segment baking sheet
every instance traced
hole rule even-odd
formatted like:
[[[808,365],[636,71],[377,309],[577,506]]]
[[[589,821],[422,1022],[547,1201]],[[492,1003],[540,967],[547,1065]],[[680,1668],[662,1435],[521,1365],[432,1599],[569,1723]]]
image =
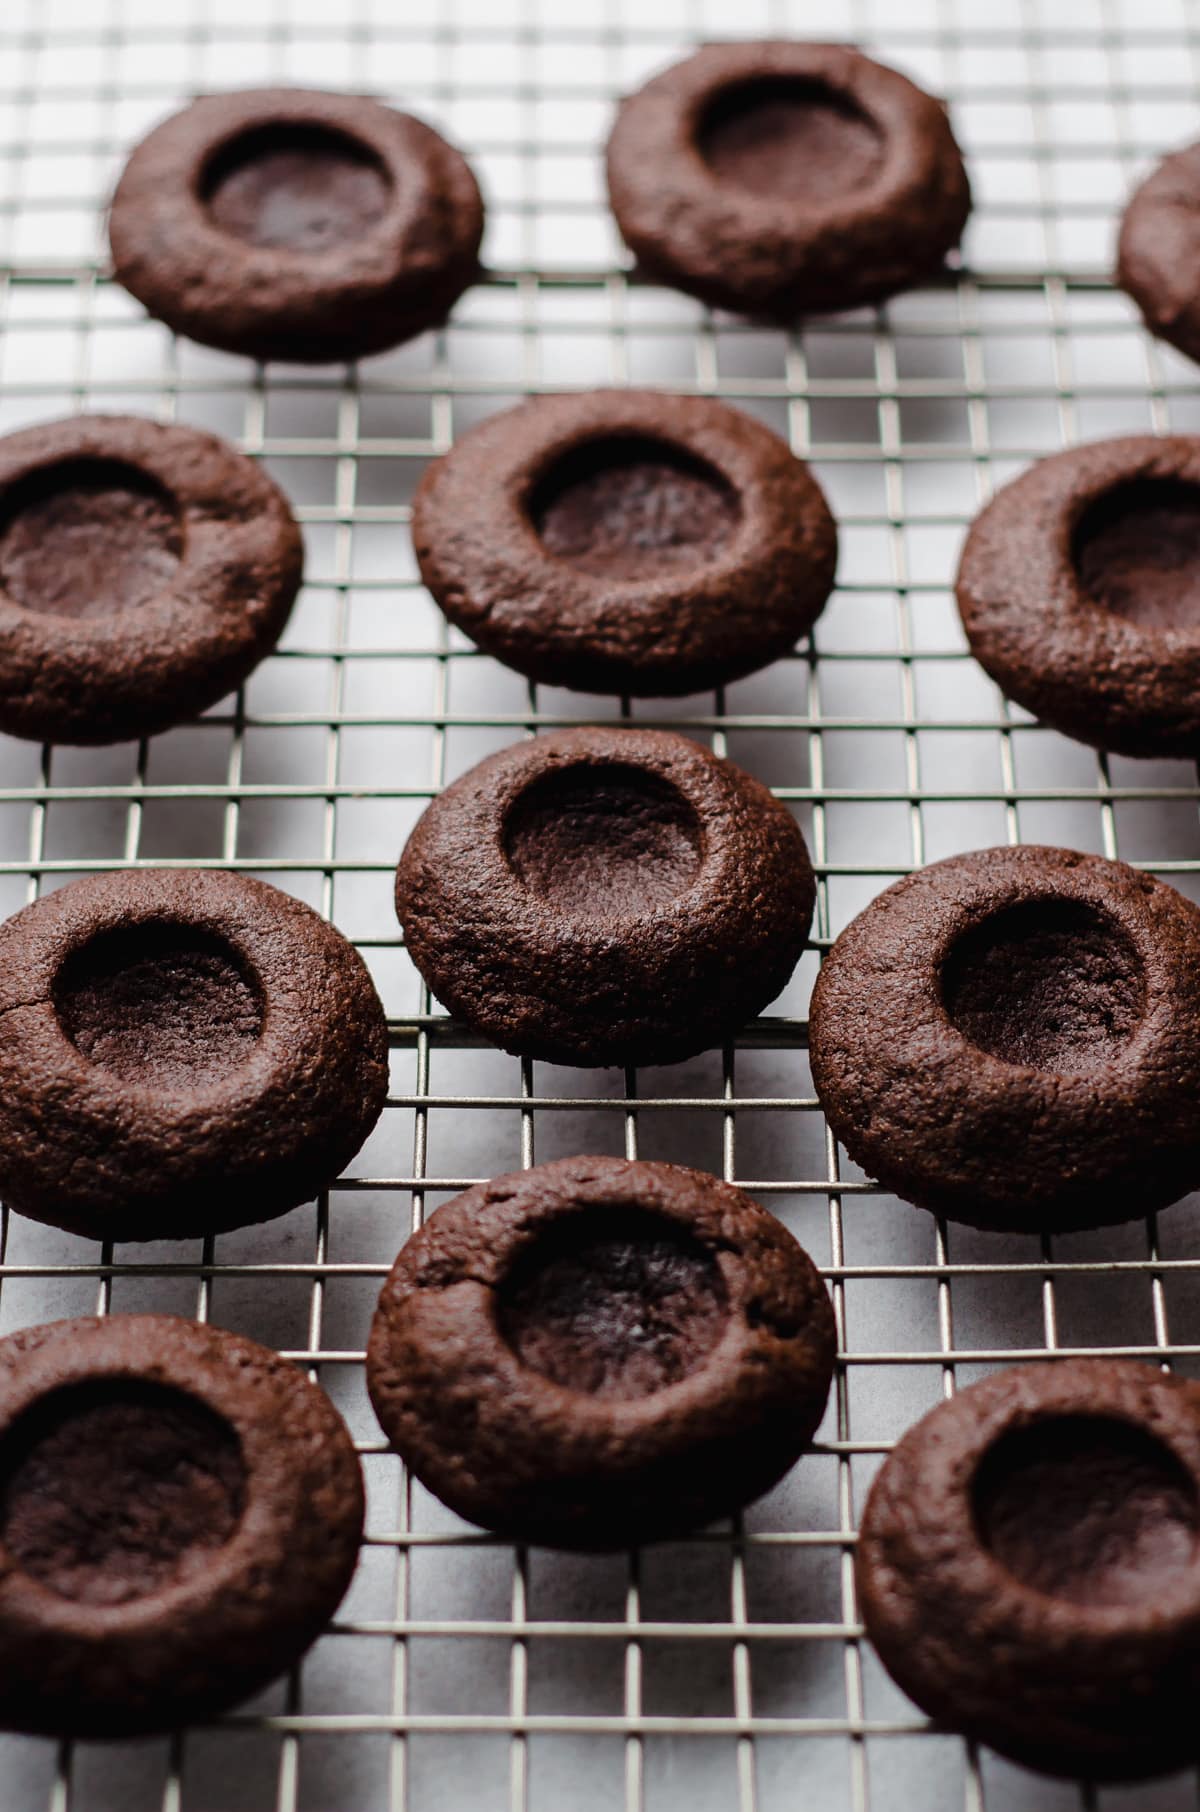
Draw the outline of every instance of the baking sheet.
[[[1107,278],[1115,211],[1159,151],[1197,136],[1200,23],[1182,0],[934,0],[756,4],[754,0],[591,0],[542,6],[442,0],[330,8],[328,0],[8,1],[0,35],[0,432],[77,409],[124,410],[213,428],[261,459],[297,503],[308,545],[308,582],[279,652],[199,724],[107,751],[48,751],[0,737],[0,912],[80,875],[125,865],[216,864],[266,877],[322,910],[364,950],[393,1021],[392,1096],[380,1126],[338,1187],[278,1222],[211,1240],[105,1248],[10,1217],[3,1226],[0,1329],[91,1311],[171,1310],[246,1331],[313,1367],[360,1439],[370,1492],[369,1539],[351,1596],[298,1673],[215,1726],[140,1745],[0,1740],[0,1808],[62,1812],[610,1812],[912,1812],[1194,1807],[1197,1777],[1104,1792],[1044,1781],[928,1729],[861,1642],[849,1565],[857,1510],[887,1444],[946,1392],[1003,1363],[1057,1351],[1128,1351],[1194,1374],[1200,1349],[1200,1247],[1194,1201],[1145,1223],[1045,1242],[947,1228],[877,1192],[829,1141],[808,1077],[803,1015],[821,949],[869,898],[913,865],[994,841],[1047,841],[1122,856],[1200,898],[1200,793],[1190,764],[1099,759],[1010,709],[967,656],[948,587],[964,526],[990,489],[1042,452],[1113,432],[1200,428],[1197,368],[1147,340]],[[468,1181],[557,1154],[626,1151],[709,1166],[768,1203],[827,1269],[841,1318],[844,1364],[816,1453],[734,1527],[630,1556],[570,1558],[493,1542],[455,1521],[384,1453],[363,1389],[361,1353],[378,1284],[409,1227]],[[802,821],[821,874],[818,937],[780,1001],[731,1048],[670,1069],[595,1073],[524,1064],[480,1046],[431,1006],[402,950],[391,906],[391,868],[430,793],[491,750],[543,728],[622,715],[685,729],[773,784]],[[843,525],[840,584],[808,647],[720,694],[631,706],[528,685],[449,632],[417,581],[405,522],[422,466],[471,423],[531,392],[603,383],[698,389],[760,415],[811,458]],[[598,156],[615,97],[704,38],[771,32],[852,38],[950,99],[978,198],[963,273],[947,283],[791,335],[711,316],[681,296],[632,284],[605,208]],[[489,200],[488,281],[464,298],[447,330],[352,368],[257,367],[173,339],[107,279],[100,210],[129,146],[196,91],[277,81],[373,91],[442,127],[472,156]]]

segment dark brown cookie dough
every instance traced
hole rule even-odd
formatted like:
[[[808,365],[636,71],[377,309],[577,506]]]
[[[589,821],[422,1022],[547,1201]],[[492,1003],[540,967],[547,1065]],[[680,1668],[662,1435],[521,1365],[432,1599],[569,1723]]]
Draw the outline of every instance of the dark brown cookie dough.
[[[164,1729],[215,1713],[252,1693],[297,1661],[332,1616],[353,1574],[364,1519],[361,1471],[347,1430],[326,1395],[279,1355],[239,1335],[165,1315],[60,1321],[0,1340],[0,1727],[54,1735],[108,1737]]]
[[[1200,359],[1200,144],[1195,144],[1165,158],[1136,190],[1124,213],[1118,243],[1117,283],[1131,295],[1150,330],[1194,359]]]
[[[590,728],[562,731],[511,747],[483,761],[431,803],[409,838],[397,870],[396,903],[410,955],[437,997],[453,1014],[506,1050],[554,1062],[590,1065],[674,1062],[723,1041],[779,994],[798,960],[811,922],[816,887],[801,833],[788,811],[754,778],[685,737],[661,731]]]
[[[484,214],[477,184],[464,158],[423,122],[364,97],[275,87],[203,97],[159,126],[135,149],[116,188],[109,225],[115,276],[153,315],[194,340],[261,359],[319,362],[356,358],[393,346],[440,322],[476,274]]]
[[[387,1087],[387,1023],[367,970],[353,947],[310,908],[267,884],[227,872],[142,870],[81,879],[41,899],[0,925],[0,1196],[30,1217],[103,1239],[144,1239],[195,1235],[267,1219],[307,1200],[336,1177],[374,1127]]]
[[[798,1458],[821,1420],[836,1354],[830,1301],[813,1263],[779,1222],[741,1192],[699,1171],[665,1164],[582,1157],[562,1160],[476,1186],[446,1205],[405,1245],[384,1287],[368,1344],[368,1386],[384,1432],[419,1478],[458,1514],[516,1539],[589,1549],[614,1548],[675,1533],[729,1514],[769,1488]]]
[[[1196,1679],[1200,1670],[1200,1387],[1134,1362],[1082,1358],[997,1372],[937,1407],[901,1440],[874,1483],[863,1518],[856,1559],[857,1588],[866,1629],[895,1680],[937,1721],[1032,1767],[1093,1778],[1132,1778],[1169,1771],[1200,1754],[1195,1712]]]
[[[816,619],[834,582],[837,532],[822,492],[806,466],[765,426],[713,399],[646,391],[608,390],[539,398],[484,421],[427,469],[413,503],[413,540],[423,579],[448,617],[488,652],[538,681],[592,691],[661,697],[709,688],[755,670],[788,651]]]
[[[1040,461],[1000,491],[975,521],[967,538],[957,578],[958,606],[974,656],[1007,695],[1060,731],[1089,744],[1133,756],[1200,756],[1200,438],[1136,436],[1083,445]]]
[[[210,434],[135,417],[81,415],[0,437],[0,729],[24,738],[94,745],[147,735],[199,714],[238,685],[278,641],[301,581],[301,536],[283,493],[255,463]]]
[[[607,149],[610,200],[623,237],[648,275],[734,311],[771,317],[844,309],[879,300],[931,276],[962,236],[971,196],[962,159],[942,104],[899,74],[847,46],[785,40],[711,44],[653,79],[621,106]]]
[[[814,1083],[830,1124],[854,1160],[907,1201],[973,1224],[1031,1231],[1100,1225],[1137,1217],[1173,1201],[1200,1183],[1200,911],[1173,889],[1123,864],[1049,847],[989,849],[948,859],[907,877],[880,895],[838,938],[819,975],[810,1010],[810,1051]]]

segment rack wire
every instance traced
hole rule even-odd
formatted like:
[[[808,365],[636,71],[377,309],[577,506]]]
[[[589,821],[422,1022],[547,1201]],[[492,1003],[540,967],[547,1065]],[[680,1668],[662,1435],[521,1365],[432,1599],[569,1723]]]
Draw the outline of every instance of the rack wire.
[[[294,498],[308,540],[307,584],[281,650],[202,721],[142,744],[86,753],[0,741],[0,910],[10,911],[78,874],[114,867],[210,864],[261,874],[320,908],[363,949],[389,1009],[393,1088],[379,1130],[335,1189],[278,1222],[211,1240],[105,1248],[10,1217],[0,1227],[0,1329],[73,1313],[169,1309],[251,1332],[313,1370],[349,1418],[369,1482],[369,1534],[357,1580],[333,1627],[293,1677],[217,1724],[139,1746],[0,1740],[0,1805],[57,1812],[506,1812],[950,1808],[989,1812],[1196,1805],[1194,1775],[1130,1792],[1040,1780],[930,1728],[882,1674],[861,1634],[851,1575],[856,1516],[881,1455],[921,1410],[996,1365],[1064,1352],[1123,1352],[1194,1374],[1200,1354],[1196,1202],[1124,1228],[1043,1240],[951,1228],[884,1195],[835,1147],[811,1090],[803,1015],[820,954],[856,910],[901,872],[960,849],[1021,840],[1059,843],[1134,860],[1200,899],[1200,786],[1190,764],[1098,758],[1009,708],[967,656],[949,589],[958,542],[981,499],[1029,459],[1081,438],[1200,427],[1196,368],[1147,340],[1107,277],[1114,215],[1152,157],[1195,136],[1200,30],[1186,0],[823,0],[821,34],[852,38],[950,98],[978,200],[962,271],[889,305],[783,332],[748,326],[631,280],[604,208],[596,155],[615,97],[704,37],[814,30],[799,0],[592,0],[524,6],[426,0],[334,10],[316,0],[10,0],[0,25],[0,430],[78,409],[121,409],[215,428],[264,462]],[[835,1297],[842,1351],[834,1400],[813,1456],[735,1524],[627,1556],[572,1559],[492,1541],[442,1511],[384,1449],[363,1392],[362,1347],[379,1282],[411,1226],[470,1180],[579,1150],[699,1162],[767,1202],[821,1263]],[[503,1057],[440,1014],[405,957],[390,906],[390,869],[426,799],[492,748],[561,724],[613,717],[675,725],[772,783],[805,827],[820,881],[814,946],[776,1006],[725,1049],[669,1070],[582,1073]],[[419,471],[473,421],[533,391],[637,382],[718,395],[776,425],[816,467],[842,523],[840,585],[809,644],[722,694],[633,705],[529,686],[450,633],[418,584],[404,524]],[[131,142],[195,91],[281,79],[374,92],[431,118],[472,155],[489,196],[488,275],[441,332],[354,368],[258,367],[171,339],[110,282],[103,253],[102,205]]]

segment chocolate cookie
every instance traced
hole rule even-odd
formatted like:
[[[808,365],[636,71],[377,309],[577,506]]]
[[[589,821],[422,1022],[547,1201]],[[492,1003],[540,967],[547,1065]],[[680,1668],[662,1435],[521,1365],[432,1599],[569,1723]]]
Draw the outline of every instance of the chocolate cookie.
[[[0,1728],[63,1736],[110,1737],[164,1729],[217,1712],[250,1694],[296,1662],[332,1616],[351,1579],[363,1529],[363,1494],[359,1464],[347,1430],[326,1395],[279,1355],[241,1336],[165,1315],[127,1315],[55,1322],[0,1339]]]
[[[730,763],[678,734],[645,730],[588,728],[563,731],[510,747],[484,760],[430,803],[408,841],[397,870],[396,903],[410,955],[436,996],[453,1014],[506,1050],[554,1062],[593,1065],[675,1062],[726,1039],[780,993],[800,955],[811,921],[816,887],[802,836],[793,818],[765,787]]]
[[[743,1193],[699,1171],[665,1164],[579,1156],[475,1186],[441,1209],[403,1248],[383,1290],[369,1337],[367,1373],[371,1398],[386,1435],[421,1481],[458,1514],[515,1539],[586,1549],[617,1548],[679,1532],[730,1513],[775,1484],[804,1450],[824,1411],[837,1345],[831,1304],[815,1266],[782,1225]]]
[[[1093,1778],[1132,1778],[1169,1771],[1200,1754],[1194,1701],[1200,1666],[1200,1388],[1136,1362],[1084,1359],[1020,1367],[991,1376],[938,1406],[904,1437],[883,1467],[868,1498],[857,1549],[856,1574],[862,1616],[884,1663],[907,1693],[939,1722],[1032,1767]]]
[[[897,73],[846,46],[784,40],[711,44],[657,77],[622,104],[608,145],[607,172],[611,203],[622,235],[646,273],[719,307],[771,317],[850,308],[885,298],[932,275],[960,238],[970,209],[970,191],[961,156],[942,104]]]
[[[387,1088],[387,1024],[366,968],[352,946],[306,905],[261,882],[224,872],[141,870],[81,879],[27,907],[0,927],[0,1196],[30,1217],[100,1239],[143,1239],[195,1235],[267,1219],[309,1199],[340,1173],[378,1119]]]
[[[1135,192],[1124,213],[1119,238],[1116,282],[1134,299],[1148,328],[1195,360],[1200,358],[1200,143],[1166,157]]]
[[[109,227],[115,278],[171,329],[209,345],[261,359],[319,362],[357,358],[392,346],[440,322],[476,274],[484,214],[477,184],[463,157],[426,124],[365,97],[276,87],[203,97],[153,130],[134,151],[114,192]]]
[[[84,415],[55,421],[0,438],[0,729],[25,738],[81,744],[107,743],[151,734],[199,714],[237,686],[278,641],[302,577],[300,533],[283,493],[256,464],[208,433],[133,417]]]
[[[413,540],[423,579],[447,616],[488,652],[536,680],[590,691],[659,696],[710,688],[764,666],[794,646],[818,615],[834,582],[837,530],[818,484],[782,440],[759,423],[715,400],[647,391],[608,391],[539,398],[482,422],[426,471],[413,502]]]
[[[966,541],[956,582],[959,608],[973,654],[1003,691],[1045,722],[1084,742],[1132,756],[1200,756],[1200,618],[1195,607],[1200,578],[1200,438],[1136,436],[1088,444],[1044,459],[1003,488],[976,520]]]
[[[880,895],[839,937],[821,969],[810,1008],[812,1078],[828,1119],[853,1159],[901,1197],[970,1224],[1032,1231],[1100,1225],[1144,1215],[1200,1185],[1200,911],[1173,889],[1123,864],[1050,847],[990,849],[948,859],[905,878]]]

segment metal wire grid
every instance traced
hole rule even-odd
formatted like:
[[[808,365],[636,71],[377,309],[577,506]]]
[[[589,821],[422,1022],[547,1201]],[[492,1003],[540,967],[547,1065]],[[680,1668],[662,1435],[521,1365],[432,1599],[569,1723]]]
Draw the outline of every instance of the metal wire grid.
[[[244,1329],[310,1366],[348,1414],[369,1475],[369,1539],[353,1594],[296,1678],[215,1727],[136,1747],[3,1742],[0,1805],[72,1811],[255,1812],[579,1808],[1012,1808],[1194,1805],[1194,1778],[1124,1793],[1042,1782],[927,1729],[861,1643],[850,1571],[857,1509],[882,1452],[925,1406],[993,1365],[1062,1351],[1128,1352],[1192,1371],[1200,1354],[1194,1203],[1139,1226],[1042,1242],[949,1229],[882,1196],[839,1152],[822,1122],[806,1068],[804,1010],[818,955],[855,910],[900,872],[957,849],[1025,837],[1141,861],[1200,898],[1200,789],[1189,765],[1099,760],[1010,710],[967,658],[947,590],[958,538],[982,496],[1032,456],[1106,432],[1198,426],[1195,370],[1146,340],[1104,279],[1110,216],[1138,169],[1168,143],[1192,136],[1200,40],[1182,5],[988,6],[826,5],[821,30],[853,36],[951,96],[982,204],[958,281],[791,336],[750,328],[626,281],[601,207],[591,162],[611,96],[704,34],[811,27],[796,7],[677,4],[529,9],[516,26],[487,7],[365,9],[349,23],[241,5],[18,17],[0,25],[0,221],[5,227],[0,428],[78,408],[122,408],[215,427],[264,460],[295,497],[309,544],[308,583],[283,649],[198,726],[104,753],[0,745],[0,908],[100,867],[210,863],[256,872],[309,899],[360,943],[393,1022],[393,1087],[381,1129],[330,1195],[274,1224],[210,1241],[105,1249],[11,1218],[0,1228],[0,1327],[90,1310],[173,1309]],[[456,1524],[384,1453],[362,1392],[362,1346],[374,1294],[402,1236],[451,1191],[498,1170],[575,1150],[619,1150],[704,1164],[770,1203],[822,1263],[834,1294],[844,1359],[818,1451],[735,1527],[626,1557],[584,1561],[508,1547]],[[815,948],[774,1010],[724,1051],[666,1071],[584,1074],[501,1057],[438,1014],[404,956],[390,911],[390,870],[411,821],[444,781],[515,737],[598,716],[673,723],[761,774],[800,815],[820,876]],[[813,459],[843,524],[842,582],[809,647],[717,696],[645,706],[528,687],[448,632],[417,585],[403,524],[414,478],[470,421],[524,393],[593,382],[645,382],[718,394],[765,417]],[[170,340],[106,280],[95,210],[129,141],[193,90],[263,77],[372,88],[443,123],[475,157],[490,195],[489,277],[443,333],[349,371],[263,370]]]

